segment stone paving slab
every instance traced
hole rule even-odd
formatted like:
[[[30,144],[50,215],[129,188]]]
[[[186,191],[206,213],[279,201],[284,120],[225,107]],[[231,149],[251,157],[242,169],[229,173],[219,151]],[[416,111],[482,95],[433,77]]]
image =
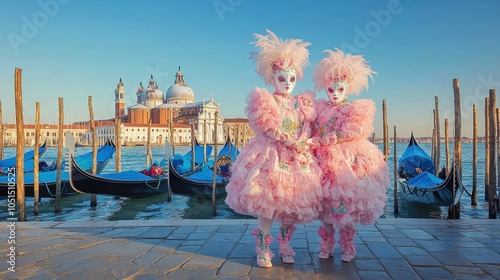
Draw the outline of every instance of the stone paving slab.
[[[254,219],[238,220],[213,219],[203,220],[100,221],[96,222],[15,222],[15,230],[10,222],[0,222],[0,279],[234,279],[406,279],[500,279],[500,220],[477,219],[457,220],[431,219],[378,219],[375,225],[358,227],[355,239],[358,254],[352,263],[341,262],[339,245],[335,248],[333,257],[327,260],[318,259],[319,239],[317,232],[319,222],[297,225],[297,231],[291,243],[296,252],[296,264],[283,264],[278,256],[279,244],[275,240],[270,246],[276,256],[272,261],[273,268],[259,268],[255,263],[254,239],[251,233],[258,223]],[[277,236],[279,224],[274,224],[270,234]]]

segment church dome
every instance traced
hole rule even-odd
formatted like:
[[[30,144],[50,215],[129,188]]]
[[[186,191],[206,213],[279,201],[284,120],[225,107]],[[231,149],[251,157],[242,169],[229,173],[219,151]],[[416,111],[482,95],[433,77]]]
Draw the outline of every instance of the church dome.
[[[169,103],[176,103],[180,101],[183,103],[189,103],[195,101],[194,94],[192,90],[189,86],[185,84],[182,73],[179,66],[179,70],[176,74],[176,78],[174,84],[167,89],[165,96],[165,101]]]
[[[141,94],[140,98],[142,102],[145,102],[149,100],[163,100],[163,91],[159,90],[155,80],[154,80],[152,74],[150,79],[149,84],[147,88],[141,92]],[[138,90],[140,91],[142,88],[142,82]]]

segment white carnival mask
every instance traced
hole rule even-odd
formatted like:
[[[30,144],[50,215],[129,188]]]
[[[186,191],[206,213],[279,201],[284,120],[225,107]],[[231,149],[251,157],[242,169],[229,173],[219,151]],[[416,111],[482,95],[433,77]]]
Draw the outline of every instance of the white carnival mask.
[[[275,86],[277,92],[290,95],[293,91],[295,87],[296,83],[296,71],[292,69],[288,69],[284,70],[281,70],[277,71],[273,79]]]
[[[347,81],[333,81],[327,85],[326,90],[330,102],[334,104],[338,104],[343,102],[346,101],[347,97],[347,93],[349,82]]]

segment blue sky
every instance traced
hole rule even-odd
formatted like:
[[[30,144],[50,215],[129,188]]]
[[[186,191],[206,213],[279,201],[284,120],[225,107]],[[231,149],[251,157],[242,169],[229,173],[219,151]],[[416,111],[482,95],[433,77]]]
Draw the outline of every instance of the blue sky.
[[[372,98],[377,106],[375,134],[382,137],[382,99],[387,101],[389,131],[392,136],[394,125],[400,137],[408,136],[412,130],[418,136],[428,136],[432,133],[434,97],[439,97],[442,135],[444,136],[444,117],[449,118],[451,136],[453,125],[453,78],[460,79],[462,102],[462,136],[472,136],[472,105],[476,103],[478,110],[479,134],[484,134],[484,100],[490,88],[500,89],[500,1],[416,1],[404,0],[362,1],[270,1],[259,0],[157,1],[99,1],[55,0],[21,1],[0,1],[0,94],[4,122],[10,123],[15,119],[14,102],[14,68],[23,69],[23,98],[25,123],[34,123],[35,102],[40,102],[42,122],[57,123],[58,97],[64,97],[65,123],[89,118],[87,102],[89,95],[92,99],[95,119],[114,117],[114,90],[121,77],[125,86],[127,107],[135,103],[135,93],[140,82],[146,85],[151,73],[164,93],[173,82],[179,65],[184,74],[186,83],[192,88],[198,101],[213,97],[221,105],[224,118],[245,117],[244,111],[246,94],[255,86],[264,87],[263,81],[255,72],[255,66],[249,59],[249,53],[256,50],[252,44],[254,33],[264,34],[268,28],[282,38],[300,38],[313,44],[309,47],[311,67],[306,69],[304,79],[298,82],[295,93],[313,88],[312,69],[323,57],[322,50],[340,48],[347,52],[364,55],[374,71],[378,72],[368,91],[349,98]],[[327,97],[322,90],[316,96]]]

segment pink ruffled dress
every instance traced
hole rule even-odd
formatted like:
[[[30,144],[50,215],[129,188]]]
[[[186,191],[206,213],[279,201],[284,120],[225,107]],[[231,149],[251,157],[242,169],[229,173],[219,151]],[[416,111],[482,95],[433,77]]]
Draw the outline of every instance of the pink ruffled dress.
[[[388,166],[381,151],[378,147],[367,140],[373,130],[372,124],[374,120],[375,106],[373,100],[357,100],[339,105],[333,105],[324,99],[316,100],[317,119],[314,131],[315,142],[319,142],[319,147],[313,151],[323,171],[322,187],[325,197],[322,202],[324,211],[320,214],[319,218],[328,223],[333,224],[335,228],[353,227],[357,224],[373,224],[375,219],[382,215],[387,201],[387,189],[390,183]]]
[[[242,214],[268,218],[274,221],[286,221],[294,223],[310,222],[317,217],[322,197],[322,189],[319,181],[321,177],[321,170],[313,157],[308,151],[299,153],[294,146],[307,147],[306,141],[311,135],[310,122],[315,119],[314,100],[314,93],[309,92],[287,98],[281,95],[269,93],[266,89],[256,88],[247,96],[247,106],[245,110],[254,133],[254,137],[248,142],[231,167],[232,176],[229,183],[226,187],[227,195],[225,202],[235,211]]]

